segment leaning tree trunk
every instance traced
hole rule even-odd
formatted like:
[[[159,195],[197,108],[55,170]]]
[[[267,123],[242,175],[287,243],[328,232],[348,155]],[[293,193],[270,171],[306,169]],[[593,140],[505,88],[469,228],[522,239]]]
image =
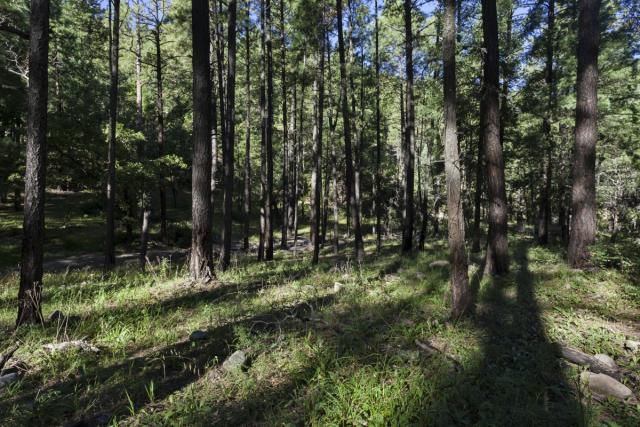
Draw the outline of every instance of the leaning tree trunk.
[[[318,38],[319,44],[319,64],[314,83],[314,91],[316,94],[315,115],[315,119],[313,131],[313,166],[311,180],[312,206],[311,209],[311,233],[313,249],[312,260],[312,264],[317,264],[319,260],[320,240],[320,223],[321,219],[320,212],[322,188],[322,148],[323,126],[324,98],[324,66],[325,62],[324,49],[324,44],[325,36],[321,33]],[[322,11],[319,19],[322,26]]]
[[[344,137],[345,145],[345,156],[346,170],[345,183],[348,207],[354,232],[354,245],[356,261],[361,262],[364,258],[364,253],[360,220],[358,213],[358,207],[355,198],[355,184],[353,166],[353,157],[351,139],[351,120],[348,107],[347,78],[347,72],[343,28],[343,5],[342,0],[336,0],[338,42],[338,46],[340,63],[340,95]]]
[[[210,114],[211,103],[209,51],[209,25],[207,0],[192,0],[192,27],[193,41],[192,46],[193,54],[192,58],[193,70],[193,145],[192,176],[192,239],[190,265],[190,274],[192,279],[198,281],[210,281],[214,275],[212,259],[211,216],[211,189],[210,185],[211,173]]]
[[[30,0],[29,79],[27,97],[27,136],[23,232],[18,309],[16,325],[42,322],[41,300],[43,271],[43,246],[47,139],[48,55],[49,27],[49,0]]]
[[[115,213],[116,181],[116,133],[117,111],[118,85],[119,31],[120,0],[113,0],[113,18],[111,15],[111,1],[109,12],[110,22],[111,26],[109,35],[110,45],[110,73],[109,116],[108,170],[107,175],[106,204],[106,232],[105,253],[104,270],[110,270],[114,267],[116,262],[115,255]]]
[[[250,1],[246,1],[247,12],[245,26],[245,47],[246,51],[245,66],[246,106],[245,119],[245,145],[244,168],[243,210],[244,221],[243,228],[243,248],[247,253],[249,250],[250,219],[251,207],[251,159],[250,155],[251,135],[251,96],[250,73],[251,56],[250,53]]]
[[[444,95],[444,132],[445,166],[447,194],[448,226],[450,256],[451,260],[452,312],[453,317],[458,317],[468,311],[471,300],[468,279],[468,268],[465,248],[464,223],[461,194],[460,161],[458,149],[456,114],[456,74],[455,51],[455,0],[445,0],[443,35]]]
[[[482,0],[482,14],[484,47],[485,51],[484,72],[485,91],[484,96],[485,105],[484,112],[484,146],[487,165],[486,166],[489,207],[488,221],[489,225],[488,244],[485,269],[490,274],[501,275],[509,271],[509,263],[507,233],[507,208],[503,154],[500,142],[499,77],[499,57],[496,0]]]
[[[572,206],[572,213],[568,251],[568,264],[575,268],[583,268],[588,266],[590,262],[589,246],[595,241],[596,229],[596,209],[595,154],[597,138],[597,93],[599,38],[599,22],[598,17],[600,6],[600,0],[579,0],[577,94],[575,140],[573,167]]]
[[[228,44],[227,79],[227,84],[226,93],[227,97],[226,108],[226,130],[224,146],[224,177],[223,228],[223,243],[221,257],[221,269],[226,270],[230,264],[232,232],[232,221],[234,162],[235,124],[235,90],[236,68],[236,30],[237,0],[229,0],[227,14],[228,12],[227,40]]]
[[[403,252],[411,251],[413,246],[413,233],[415,212],[414,203],[414,160],[415,156],[414,139],[414,131],[415,115],[413,93],[414,74],[413,65],[413,44],[412,21],[412,0],[404,0],[405,47],[406,102],[406,119],[404,145],[405,146],[404,165],[404,169],[405,179],[403,193],[403,209],[402,213],[403,221],[402,246]]]

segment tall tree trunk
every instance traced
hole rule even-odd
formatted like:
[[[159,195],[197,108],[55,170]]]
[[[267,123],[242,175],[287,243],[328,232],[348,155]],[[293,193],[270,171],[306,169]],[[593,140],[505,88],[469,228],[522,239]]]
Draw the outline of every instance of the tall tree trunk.
[[[478,138],[476,168],[475,175],[476,179],[474,197],[474,214],[473,237],[471,253],[477,253],[481,251],[480,242],[481,205],[482,199],[483,176],[484,172],[483,164],[484,128],[485,127],[484,122],[484,100],[482,98],[480,108],[480,132]]]
[[[246,56],[245,63],[245,85],[246,89],[245,144],[244,171],[244,185],[243,208],[244,223],[243,228],[243,248],[247,253],[249,250],[250,219],[251,209],[251,159],[250,155],[251,135],[251,96],[250,73],[251,56],[250,43],[250,23],[251,3],[247,0],[246,3],[247,13],[245,23],[245,52]]]
[[[313,166],[311,180],[312,206],[311,209],[311,239],[313,247],[312,264],[317,264],[319,260],[320,240],[320,224],[321,218],[320,214],[322,187],[322,148],[323,126],[324,98],[324,71],[325,59],[324,50],[325,34],[318,28],[320,33],[318,37],[319,59],[319,64],[314,82],[314,89],[316,101],[314,108],[313,149]],[[323,20],[323,12],[320,12],[319,23],[320,28],[322,28]]]
[[[573,163],[572,213],[568,251],[568,264],[575,268],[583,268],[589,265],[590,261],[589,247],[595,240],[596,234],[595,153],[598,134],[597,123],[597,93],[599,38],[599,19],[600,0],[579,0],[578,42],[577,95],[574,158]]]
[[[23,232],[18,307],[16,326],[33,323],[42,323],[41,297],[43,284],[43,249],[47,143],[48,58],[49,26],[49,0],[30,0],[29,77],[27,96],[27,136]]]
[[[347,78],[347,72],[343,28],[343,7],[342,0],[336,0],[337,23],[338,39],[338,45],[340,64],[340,95],[345,145],[345,152],[346,174],[345,179],[348,208],[350,212],[352,226],[354,230],[354,246],[356,261],[361,262],[364,258],[364,253],[359,213],[355,197],[355,189],[351,137],[351,120],[348,107]]]
[[[266,231],[266,225],[265,210],[267,182],[265,159],[266,153],[266,139],[267,119],[266,96],[266,36],[265,13],[265,0],[260,0],[260,33],[261,37],[260,48],[260,99],[261,134],[260,157],[260,185],[261,195],[260,218],[260,234],[257,258],[260,262],[265,259]]]
[[[227,37],[228,48],[227,49],[228,56],[227,63],[227,85],[226,92],[227,96],[226,109],[226,131],[224,147],[224,192],[223,215],[224,226],[223,229],[223,243],[221,257],[221,267],[224,271],[229,267],[230,263],[232,235],[232,220],[234,164],[235,122],[235,90],[236,68],[236,36],[237,0],[229,0],[227,12],[228,16]]]
[[[156,134],[159,159],[165,155],[163,103],[163,87],[162,64],[161,39],[161,24],[159,21],[159,1],[156,1],[156,24],[153,31],[156,56],[156,62],[155,66],[156,76],[156,87],[157,91],[156,102]],[[167,216],[166,187],[164,181],[165,176],[161,172],[159,181],[160,193],[160,236],[162,241],[166,243],[168,238],[167,235]]]
[[[332,194],[333,224],[333,238],[332,240],[333,252],[336,256],[339,251],[339,236],[338,232],[339,220],[339,206],[337,162],[338,162],[336,150],[335,134],[338,118],[337,113],[334,109],[334,103],[332,79],[330,78],[332,74],[331,67],[331,46],[327,36],[327,40],[325,40],[325,47],[327,52],[328,86],[329,108],[328,112],[329,132],[329,144],[331,148],[330,158],[331,168]],[[326,185],[328,188],[328,176]],[[324,208],[328,210],[328,205]],[[324,217],[328,216],[327,212]]]
[[[109,18],[111,26],[109,35],[110,53],[110,76],[109,113],[109,132],[108,155],[108,164],[106,198],[106,234],[104,270],[110,270],[114,267],[116,262],[115,255],[115,229],[116,165],[116,134],[117,112],[118,84],[119,34],[119,24],[120,0],[110,0]],[[113,17],[111,7],[113,1]]]
[[[549,243],[549,226],[551,218],[551,206],[550,199],[552,172],[552,163],[553,142],[551,132],[551,122],[555,109],[555,83],[553,63],[554,59],[555,21],[555,0],[549,0],[547,7],[546,61],[545,80],[548,91],[548,104],[543,121],[543,130],[546,147],[546,169],[544,173],[544,184],[539,207],[538,226],[538,233],[537,240],[538,244],[545,245]]]
[[[297,139],[297,84],[294,79],[291,101],[292,108],[291,111],[290,130],[289,134],[291,140],[289,146],[288,158],[289,162],[288,170],[291,180],[289,187],[287,206],[287,213],[288,217],[287,222],[289,229],[287,234],[292,234],[293,230],[294,222],[296,190],[296,158],[295,158]]]
[[[507,232],[507,203],[506,198],[504,164],[500,136],[499,87],[499,57],[496,0],[482,0],[482,15],[485,56],[484,67],[485,100],[484,117],[484,143],[485,155],[487,163],[486,168],[489,205],[489,227],[488,244],[485,271],[491,274],[501,275],[509,271],[509,262]]]
[[[382,210],[381,185],[382,152],[381,139],[381,127],[380,92],[380,68],[379,45],[379,33],[378,10],[378,0],[375,0],[375,65],[376,87],[375,91],[376,101],[376,167],[374,181],[374,197],[376,221],[375,229],[376,235],[376,252],[380,254],[382,243],[382,226],[381,222]]]
[[[283,129],[282,148],[283,152],[282,171],[282,214],[281,237],[280,247],[285,250],[288,246],[287,242],[288,238],[287,234],[289,226],[288,222],[289,216],[287,207],[289,198],[288,168],[289,164],[288,154],[289,150],[287,112],[287,95],[286,72],[286,39],[284,9],[284,0],[280,0],[280,15],[281,37],[281,80],[282,102],[282,123]]]
[[[266,231],[265,254],[266,261],[273,260],[274,245],[273,226],[273,217],[272,213],[273,207],[273,135],[274,109],[273,68],[272,41],[271,2],[271,0],[265,0],[265,25],[266,29],[265,33],[267,74],[267,95],[266,99],[267,109],[266,136],[266,175],[267,179],[266,183],[265,200],[265,227]]]
[[[455,26],[455,0],[445,0],[443,35],[443,54],[444,76],[443,90],[444,94],[444,132],[445,168],[447,192],[448,234],[451,264],[452,312],[453,317],[458,317],[468,311],[471,300],[468,279],[468,268],[465,247],[465,234],[461,195],[460,162],[457,137],[456,108],[456,73],[455,50],[456,35]]]
[[[192,57],[193,69],[193,139],[192,182],[192,240],[190,260],[190,275],[193,280],[202,281],[210,281],[214,276],[212,256],[211,203],[211,161],[210,124],[211,93],[210,88],[209,39],[209,24],[207,0],[192,0],[192,21],[193,53]]]
[[[404,167],[405,183],[403,191],[403,206],[402,217],[403,221],[402,248],[403,252],[407,252],[412,250],[413,242],[413,232],[415,212],[414,205],[414,159],[415,155],[414,140],[414,128],[415,118],[413,92],[414,75],[413,64],[413,44],[412,21],[412,0],[404,0],[405,49],[406,101],[406,120],[404,144],[405,148],[404,163]]]

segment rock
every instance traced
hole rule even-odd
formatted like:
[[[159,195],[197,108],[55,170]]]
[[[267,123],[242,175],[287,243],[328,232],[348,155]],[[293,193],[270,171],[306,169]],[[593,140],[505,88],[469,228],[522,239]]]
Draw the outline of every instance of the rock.
[[[208,334],[206,332],[199,330],[195,330],[197,331],[194,331],[190,334],[189,339],[190,341],[195,342],[204,340],[208,338]]]
[[[570,362],[583,366],[587,366],[589,370],[595,373],[602,373],[617,378],[621,377],[618,371],[617,366],[613,369],[606,363],[604,363],[599,359],[593,356],[587,354],[577,349],[561,344],[559,346],[561,356]]]
[[[425,279],[426,277],[426,275],[422,272],[419,271],[415,273],[415,275],[416,279],[421,280]]]
[[[438,260],[431,262],[429,265],[430,268],[444,268],[449,266],[449,261],[445,260]]]
[[[592,357],[600,362],[605,366],[606,366],[613,371],[617,371],[618,367],[614,359],[609,356],[605,354],[597,354]]]
[[[81,351],[99,353],[100,349],[93,345],[83,340],[74,340],[65,342],[46,344],[42,347],[49,352],[64,351],[75,348]]]
[[[640,349],[640,341],[636,341],[628,339],[629,340],[626,340],[624,344],[624,348],[632,352],[638,352]]]
[[[335,292],[339,292],[343,287],[344,285],[338,282],[335,282],[333,287],[333,291]]]
[[[0,390],[16,382],[19,378],[18,374],[16,373],[11,373],[4,375],[0,376]]]
[[[580,376],[582,382],[586,383],[593,394],[604,397],[612,397],[624,400],[632,395],[632,391],[624,385],[610,376],[603,374],[596,374],[591,372],[585,371]]]
[[[237,350],[223,362],[222,366],[222,370],[229,372],[241,370],[245,366],[247,362],[247,357],[244,351],[240,350]]]

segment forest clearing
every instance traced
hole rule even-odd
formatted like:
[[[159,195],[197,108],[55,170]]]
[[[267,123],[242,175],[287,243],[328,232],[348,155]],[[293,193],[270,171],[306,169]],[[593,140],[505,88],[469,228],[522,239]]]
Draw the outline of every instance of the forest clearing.
[[[640,426],[640,2],[633,0],[75,0],[0,0],[0,426],[293,426]]]

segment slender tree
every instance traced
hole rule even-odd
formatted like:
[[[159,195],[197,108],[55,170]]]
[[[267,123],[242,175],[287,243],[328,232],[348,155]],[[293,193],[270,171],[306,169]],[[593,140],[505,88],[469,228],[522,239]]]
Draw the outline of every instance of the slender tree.
[[[232,229],[233,183],[234,175],[234,154],[235,132],[235,90],[236,68],[236,36],[237,0],[229,0],[227,14],[228,14],[227,37],[228,48],[227,49],[228,56],[227,61],[227,85],[226,92],[227,96],[226,109],[226,132],[224,146],[224,192],[223,215],[224,226],[223,229],[223,244],[221,256],[221,266],[223,270],[226,270],[230,264]]]
[[[482,16],[483,38],[485,52],[484,69],[484,144],[489,205],[488,219],[489,225],[488,246],[485,267],[485,271],[491,274],[500,275],[509,271],[509,263],[507,233],[507,203],[506,199],[504,165],[500,135],[499,88],[499,57],[496,0],[482,0]]]
[[[412,0],[404,0],[405,49],[405,65],[406,87],[405,99],[406,109],[406,118],[404,138],[404,154],[403,158],[404,162],[404,175],[403,204],[402,217],[403,221],[402,244],[402,251],[405,252],[411,251],[413,246],[413,233],[415,212],[414,203],[414,186],[415,132],[414,128],[415,122],[414,96],[413,43],[412,18]]]
[[[267,110],[265,156],[266,176],[266,185],[264,206],[265,214],[265,228],[266,232],[265,241],[265,260],[273,260],[274,245],[273,228],[273,176],[274,172],[273,167],[273,134],[274,112],[273,64],[272,30],[271,9],[271,0],[265,0],[265,33],[266,55],[266,104]]]
[[[258,260],[265,260],[265,249],[267,236],[266,221],[266,209],[267,171],[265,163],[266,159],[266,137],[267,121],[266,88],[266,34],[265,11],[265,0],[260,0],[260,34],[261,38],[260,47],[260,101],[261,133],[260,158],[260,185],[261,195],[260,218],[260,237],[258,251]]]
[[[376,221],[375,229],[376,235],[376,252],[380,253],[382,242],[382,226],[381,222],[382,212],[381,185],[382,152],[381,139],[381,121],[380,98],[380,67],[379,44],[378,0],[375,0],[375,5],[374,9],[375,17],[375,76],[376,118],[376,167],[374,179],[374,197]]]
[[[251,63],[250,34],[251,7],[250,0],[246,0],[246,6],[245,29],[245,88],[246,92],[245,123],[245,145],[244,168],[243,215],[244,213],[243,236],[243,247],[244,251],[249,251],[250,216],[251,212],[251,158],[250,154],[251,138],[251,91],[250,68]]]
[[[311,180],[312,206],[311,209],[311,233],[313,249],[312,263],[317,264],[319,259],[320,241],[320,235],[322,180],[322,149],[323,127],[324,105],[324,86],[325,54],[324,50],[325,36],[323,29],[323,16],[324,12],[321,5],[319,13],[317,33],[318,31],[318,66],[314,83],[314,89],[316,101],[314,108],[313,147],[313,166]]]
[[[568,253],[568,264],[575,268],[583,268],[588,266],[590,262],[589,246],[595,241],[596,232],[595,155],[598,134],[597,123],[597,93],[598,71],[599,35],[599,18],[600,0],[579,0],[578,38],[578,50],[576,118],[574,157],[573,161],[572,212]]]
[[[109,56],[110,72],[109,115],[108,169],[107,174],[106,203],[106,232],[105,253],[104,270],[110,270],[114,267],[116,262],[115,253],[115,212],[116,180],[116,133],[118,94],[118,84],[119,34],[120,0],[110,0],[109,5],[110,30],[109,35],[110,58]]]
[[[351,140],[351,120],[348,105],[348,81],[343,30],[343,5],[342,0],[336,0],[337,25],[338,39],[338,46],[340,65],[340,96],[345,148],[345,156],[346,170],[345,179],[348,208],[354,233],[355,258],[360,262],[364,259],[364,253],[360,220],[358,213],[358,208],[355,196],[355,184],[353,166],[353,156]]]
[[[192,0],[192,16],[193,108],[193,141],[192,182],[192,240],[190,260],[190,275],[193,280],[202,281],[210,281],[214,275],[212,259],[211,202],[210,186],[211,174],[210,113],[211,104],[209,50],[209,25],[207,0]]]
[[[468,310],[470,303],[470,296],[468,278],[468,268],[465,247],[465,233],[461,194],[460,161],[458,149],[456,111],[457,107],[456,92],[456,72],[455,49],[456,40],[455,21],[456,0],[445,0],[444,8],[443,37],[442,41],[444,74],[443,88],[444,98],[444,138],[448,220],[448,235],[451,263],[452,315],[457,318]]]
[[[282,111],[282,125],[283,129],[282,146],[283,153],[282,170],[282,211],[281,240],[280,247],[285,250],[288,246],[287,241],[288,237],[287,234],[289,226],[288,222],[289,216],[287,207],[289,198],[288,194],[289,192],[289,173],[288,169],[289,163],[288,155],[289,151],[288,144],[287,98],[286,67],[286,40],[285,23],[284,0],[280,0],[281,54],[280,66],[281,70]]]
[[[17,320],[16,325],[42,322],[41,298],[43,283],[43,239],[44,233],[47,142],[48,59],[49,41],[49,0],[30,0],[29,67],[27,99],[27,135],[23,233]]]

